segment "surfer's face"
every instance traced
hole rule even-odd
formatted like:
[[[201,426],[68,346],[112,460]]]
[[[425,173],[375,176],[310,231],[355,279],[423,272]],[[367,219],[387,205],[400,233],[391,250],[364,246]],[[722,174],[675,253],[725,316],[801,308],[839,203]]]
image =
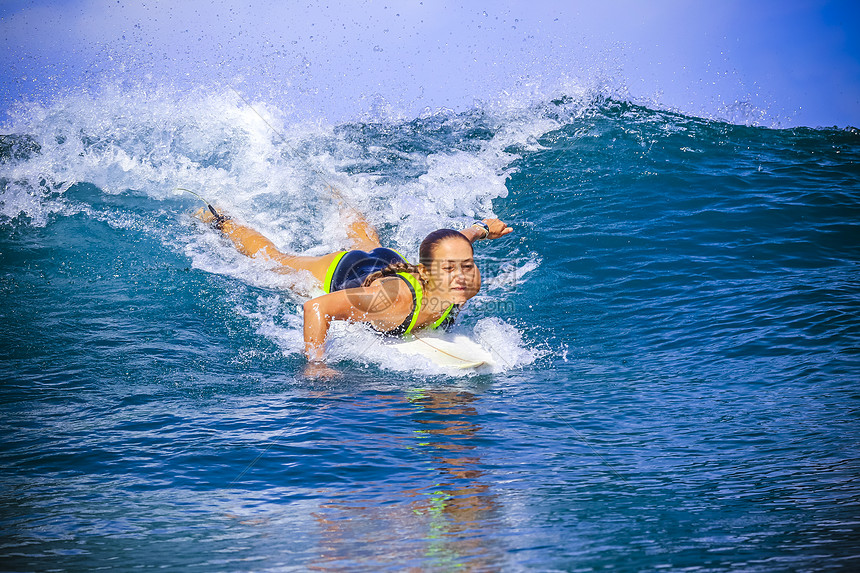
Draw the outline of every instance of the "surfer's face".
[[[438,243],[433,252],[433,259],[429,269],[431,286],[435,295],[443,302],[449,304],[461,304],[476,295],[480,288],[481,282],[480,272],[475,264],[473,250],[467,239],[447,238]]]

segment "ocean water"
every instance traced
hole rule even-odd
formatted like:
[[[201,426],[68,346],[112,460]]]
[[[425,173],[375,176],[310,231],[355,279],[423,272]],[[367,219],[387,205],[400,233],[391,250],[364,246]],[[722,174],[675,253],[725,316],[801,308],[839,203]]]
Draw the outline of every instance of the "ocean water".
[[[481,104],[463,113],[441,111],[410,118],[368,117],[337,125],[289,122],[277,107],[241,100],[234,92],[178,94],[116,90],[20,106],[0,132],[0,550],[2,570],[365,571],[649,571],[847,571],[860,567],[860,320],[860,135],[856,130],[766,129],[686,116],[587,93]],[[413,256],[422,237],[436,227],[466,225],[476,217],[497,216],[513,225],[513,235],[476,246],[485,288],[463,311],[457,329],[496,354],[497,366],[469,374],[447,371],[384,347],[361,325],[338,324],[329,338],[329,363],[341,373],[334,379],[305,378],[300,313],[306,277],[278,274],[267,262],[243,258],[224,239],[189,216],[201,203],[178,187],[195,191],[270,237],[285,250],[319,255],[344,245],[342,222],[326,185],[334,185],[379,228],[384,243]]]

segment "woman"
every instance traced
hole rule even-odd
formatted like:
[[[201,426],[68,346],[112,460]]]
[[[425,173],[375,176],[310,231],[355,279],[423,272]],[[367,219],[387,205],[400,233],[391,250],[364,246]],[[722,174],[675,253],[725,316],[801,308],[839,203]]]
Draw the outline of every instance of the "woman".
[[[433,232],[424,239],[419,250],[419,264],[411,265],[397,252],[381,246],[376,230],[359,212],[350,209],[353,222],[346,227],[352,249],[319,256],[302,256],[285,254],[277,250],[271,241],[253,229],[239,224],[210,207],[198,210],[195,216],[214,226],[230,239],[241,253],[251,257],[267,257],[281,264],[285,270],[311,272],[326,293],[304,303],[304,330],[305,352],[310,363],[309,374],[330,374],[334,372],[322,364],[326,334],[332,320],[346,320],[366,323],[376,330],[389,335],[403,335],[425,327],[433,328],[446,327],[453,319],[460,305],[477,294],[481,283],[480,272],[475,264],[472,243],[481,239],[496,239],[512,232],[512,228],[498,219],[485,219],[462,231],[442,229]]]

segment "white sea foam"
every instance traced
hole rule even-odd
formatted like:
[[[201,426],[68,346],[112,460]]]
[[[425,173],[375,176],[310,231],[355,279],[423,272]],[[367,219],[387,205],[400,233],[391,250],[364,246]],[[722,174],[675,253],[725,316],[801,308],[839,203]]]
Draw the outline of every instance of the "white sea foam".
[[[511,261],[500,263],[498,271],[489,279],[483,281],[483,288],[487,290],[507,289],[511,290],[516,288],[521,282],[526,274],[536,269],[540,266],[542,260],[540,256],[535,253],[531,253],[527,259],[518,264],[520,261]]]
[[[496,371],[502,371],[521,367],[532,363],[545,354],[545,350],[530,345],[524,340],[521,332],[514,326],[497,317],[488,317],[479,320],[474,328],[475,339],[487,350],[491,353],[496,363]]]

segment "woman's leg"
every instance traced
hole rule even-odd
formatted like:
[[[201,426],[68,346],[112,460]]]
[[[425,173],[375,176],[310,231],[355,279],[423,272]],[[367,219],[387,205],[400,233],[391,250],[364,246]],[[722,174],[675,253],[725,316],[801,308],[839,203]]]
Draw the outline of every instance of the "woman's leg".
[[[370,251],[381,246],[377,231],[358,210],[348,205],[343,201],[339,199],[338,204],[342,220],[348,221],[347,228],[347,234],[352,242],[352,248],[357,250]],[[337,193],[336,197],[340,197]]]
[[[228,219],[222,222],[220,231],[231,240],[239,252],[252,258],[266,257],[275,261],[293,271],[308,271],[323,285],[327,269],[340,252],[319,256],[305,256],[291,255],[280,252],[270,240],[254,229],[237,223],[232,220]],[[202,208],[193,215],[207,224],[214,220],[214,215],[206,208]]]
[[[288,269],[296,271],[309,271],[323,286],[329,266],[344,252],[341,251],[320,256],[308,256],[290,255],[280,252],[270,240],[255,230],[228,219],[221,224],[220,229],[234,244],[239,252],[247,256],[254,258],[262,255],[276,261]],[[377,231],[358,210],[348,204],[337,189],[329,187],[331,194],[337,200],[341,218],[349,222],[346,229],[352,249],[370,251],[381,246]],[[201,208],[194,215],[205,223],[211,222],[216,216],[207,208]]]

